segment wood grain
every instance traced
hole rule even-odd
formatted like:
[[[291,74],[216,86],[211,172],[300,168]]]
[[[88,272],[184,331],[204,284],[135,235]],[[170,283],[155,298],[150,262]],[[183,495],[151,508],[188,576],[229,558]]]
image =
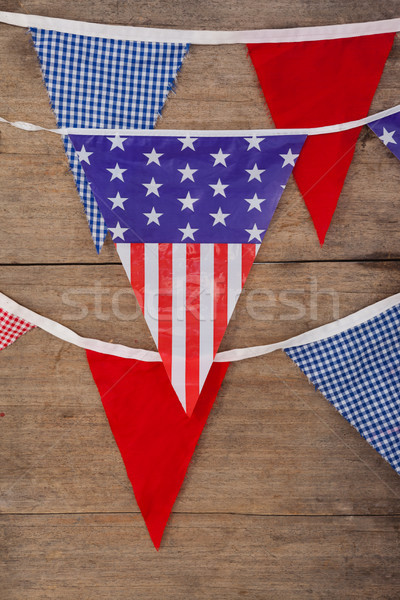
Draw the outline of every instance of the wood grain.
[[[165,537],[163,550],[156,554],[139,515],[108,515],[3,516],[2,522],[9,569],[2,591],[9,599],[28,597],[33,600],[59,599],[63,600],[113,598],[118,600],[158,598],[177,600],[216,598],[220,600],[285,600],[289,598],[309,598],[313,600],[371,599],[382,600],[398,597],[400,587],[397,555],[399,518],[363,517],[289,517],[261,518],[250,515],[184,515],[174,516]],[[15,590],[24,590],[23,597]]]
[[[0,520],[1,598],[7,600],[131,599],[306,600],[396,600],[400,597],[399,546],[400,478],[307,381],[283,352],[231,365],[196,451],[158,554],[151,544],[82,351],[36,330],[0,354],[0,455],[3,461],[0,476]],[[399,207],[400,172],[398,162],[366,127],[362,133],[324,248],[320,248],[307,211],[292,178],[284,194],[223,341],[222,349],[278,341],[345,315],[399,291],[400,280]],[[37,312],[59,321],[85,336],[155,349],[110,239],[100,255],[96,255],[60,139],[47,133],[30,134],[0,126],[0,290]],[[109,23],[182,28],[236,29],[328,24],[398,17],[398,0],[371,2],[255,0],[222,2],[207,0],[89,1],[54,3],[47,0],[0,0],[0,9]],[[159,128],[257,128],[273,126],[244,46],[192,47],[158,123]],[[23,29],[0,25],[0,115],[12,120],[26,120],[53,128],[55,124],[30,38]],[[374,112],[399,103],[400,41],[397,37],[370,111]]]

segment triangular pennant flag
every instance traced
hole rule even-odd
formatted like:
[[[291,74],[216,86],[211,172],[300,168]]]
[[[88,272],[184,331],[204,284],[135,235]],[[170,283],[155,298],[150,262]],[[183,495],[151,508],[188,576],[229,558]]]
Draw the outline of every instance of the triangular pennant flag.
[[[189,416],[192,412],[256,254],[306,137],[298,135],[257,137],[249,133],[245,138],[234,135],[219,136],[125,135],[117,138],[101,135],[70,135],[108,227],[112,233],[119,254],[176,393]]]
[[[400,474],[400,379],[399,364],[400,342],[400,305],[397,305],[362,323],[330,337],[301,346],[285,348],[285,352],[299,367],[314,385],[341,414],[391,465]]]
[[[400,110],[398,112],[370,123],[369,126],[372,130],[392,153],[400,160]]]
[[[17,340],[22,335],[34,328],[35,326],[27,321],[8,312],[1,308],[0,309],[0,350],[5,348]]]
[[[183,411],[161,362],[143,362],[87,351],[87,358],[115,439],[121,453],[138,504],[155,547],[159,548],[166,523],[184,478],[193,453],[228,367],[228,363],[214,363],[211,369],[193,414],[189,419]]]
[[[190,46],[179,43],[136,42],[127,40],[95,37],[31,28],[32,37],[41,63],[43,75],[59,127],[138,128],[153,128]],[[66,136],[64,142],[65,148],[87,218],[96,250],[100,251],[107,233],[106,225],[94,199],[72,145]]]
[[[394,39],[395,33],[340,39],[301,42],[249,44],[248,49],[275,125],[279,128],[318,127],[359,119],[367,114]],[[321,244],[323,243],[338,201],[354,151],[360,128],[356,128],[344,132],[308,137],[293,173],[311,216]]]

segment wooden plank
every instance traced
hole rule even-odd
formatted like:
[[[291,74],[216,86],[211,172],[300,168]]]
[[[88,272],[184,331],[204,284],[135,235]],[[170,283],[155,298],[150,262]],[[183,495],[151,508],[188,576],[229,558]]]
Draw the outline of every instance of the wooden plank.
[[[175,509],[179,512],[222,512],[262,514],[391,514],[399,512],[400,480],[396,474],[307,381],[290,359],[280,352],[268,356],[231,365],[206,429],[201,439]],[[78,512],[137,511],[133,495],[82,350],[61,342],[42,331],[34,331],[0,354],[2,396],[0,409],[5,415],[0,421],[2,431],[0,450],[3,457],[1,511],[6,512]],[[264,343],[285,338],[352,312],[399,290],[400,272],[392,263],[348,263],[345,270],[339,263],[303,265],[256,265],[250,275],[243,295],[223,343],[224,348]],[[106,265],[95,269],[89,266],[27,267],[1,267],[2,290],[18,301],[73,328],[80,334],[142,347],[153,347],[142,315],[131,321],[123,320],[125,315],[135,315],[135,302],[121,267]]]
[[[171,600],[215,598],[222,600],[240,600],[245,597],[254,600],[286,600],[290,598],[313,600],[371,599],[378,600],[396,599],[400,594],[399,559],[399,518],[361,517],[322,517],[310,519],[305,517],[272,518],[243,515],[185,515],[173,516],[159,553],[153,549],[140,516],[124,515],[67,515],[49,516],[5,516],[1,518],[6,567],[2,592],[7,599],[26,598],[33,600],[84,598],[90,600],[114,598],[118,600],[160,598]]]

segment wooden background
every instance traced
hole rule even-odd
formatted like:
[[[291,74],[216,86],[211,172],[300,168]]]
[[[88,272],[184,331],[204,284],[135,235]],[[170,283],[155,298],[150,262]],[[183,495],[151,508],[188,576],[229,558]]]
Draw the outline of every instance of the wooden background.
[[[396,599],[400,598],[399,551],[400,478],[308,382],[294,364],[281,353],[231,365],[175,506],[159,554],[154,550],[138,508],[82,351],[36,330],[0,354],[1,558],[1,599],[188,600]],[[224,349],[280,340],[354,311],[400,290],[399,161],[364,127],[324,248],[320,248],[310,219],[292,178],[283,196],[223,342]],[[150,336],[110,240],[97,258],[60,139],[47,133],[29,134],[1,125],[0,152],[0,290],[30,308],[75,329],[80,334],[153,349]],[[253,0],[173,0],[52,2],[48,0],[0,0],[0,9],[99,22],[162,27],[228,29],[307,26],[399,17],[399,1]],[[271,126],[257,81],[243,45],[218,47],[192,47],[179,76],[176,94],[171,94],[158,126],[164,128],[258,128]],[[11,120],[26,120],[50,127],[55,126],[34,49],[24,29],[0,25],[0,115]],[[397,37],[370,112],[386,109],[400,101],[400,41]]]

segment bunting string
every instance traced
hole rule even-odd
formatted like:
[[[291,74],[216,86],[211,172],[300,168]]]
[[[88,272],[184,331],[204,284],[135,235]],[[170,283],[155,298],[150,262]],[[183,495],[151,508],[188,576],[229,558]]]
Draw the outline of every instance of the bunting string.
[[[368,112],[400,24],[399,18],[376,22],[287,29],[244,31],[188,31],[105,25],[0,11],[0,22],[29,28],[41,65],[43,77],[61,133],[66,128],[99,128],[122,131],[134,128],[153,128],[191,44],[247,44],[247,50],[256,72],[271,115],[279,131],[312,127],[293,173],[322,245],[331,223],[352,158],[359,133],[356,123],[360,126],[369,121],[357,120],[357,116]],[[64,145],[97,251],[101,250],[107,234],[107,227],[76,150],[66,134]],[[325,129],[332,121],[344,125]],[[330,133],[329,142],[318,134]]]
[[[59,128],[48,129],[29,123],[0,118],[1,122],[28,132],[43,131],[61,135],[97,251],[101,250],[108,228],[159,352],[139,349],[82,337],[59,323],[43,317],[0,294],[0,350],[5,348],[36,326],[62,340],[83,348],[152,540],[157,548],[198,440],[230,363],[283,350],[349,423],[400,473],[399,410],[400,293],[337,321],[277,343],[218,352],[219,345],[288,179],[293,173],[322,245],[328,231],[362,126],[367,125],[396,158],[400,159],[400,105],[359,119],[368,112],[400,24],[400,19],[317,27],[246,31],[190,31],[105,25],[0,11],[0,22],[29,28],[40,62],[43,76]],[[238,130],[153,130],[191,44],[246,44],[276,129]]]
[[[0,22],[11,25],[29,28],[38,28],[80,35],[126,40],[209,45],[260,43],[283,43],[338,39],[361,36],[382,34],[400,31],[400,18],[396,18],[370,22],[293,28],[279,29],[268,29],[236,31],[178,30],[101,24],[19,13],[0,11]]]
[[[239,136],[243,137],[248,136],[267,136],[300,135],[315,136],[342,132],[372,124],[385,118],[400,113],[400,104],[394,106],[366,117],[351,121],[319,127],[282,128],[268,129],[236,130],[208,130],[158,129],[148,129],[104,128],[62,127],[54,129],[42,127],[29,122],[17,121],[10,121],[0,116],[0,122],[10,125],[15,128],[31,132],[43,131],[61,135],[119,135],[168,137],[172,136],[191,137],[208,137],[213,136],[226,137]]]
[[[191,414],[184,410],[159,356],[155,353],[81,337],[60,324],[40,316],[0,294],[0,348],[4,348],[36,325],[59,338],[85,348],[89,365],[113,433],[124,461],[139,506],[155,547],[159,548],[165,526],[188,467],[197,442],[214,402],[230,362],[267,354],[276,350],[283,350],[297,365],[313,384],[340,413],[395,470],[400,473],[399,408],[400,381],[398,363],[400,344],[400,293],[337,321],[276,344],[233,350],[217,354]]]
[[[245,348],[239,348],[218,352],[214,358],[214,362],[230,363],[266,355],[272,352],[314,343],[342,333],[351,328],[359,325],[375,317],[393,307],[400,304],[400,292],[362,309],[343,318],[279,342],[263,345],[253,346]],[[118,357],[150,362],[160,362],[161,358],[158,352],[130,347],[80,336],[70,329],[53,320],[47,318],[19,304],[4,294],[0,292],[0,308],[9,313],[33,325],[62,340],[87,350]]]
[[[111,131],[73,128],[68,130],[68,138],[75,152],[106,227],[110,230],[123,266],[129,279],[174,389],[188,415],[192,413],[240,294],[291,173],[300,159],[308,139],[307,130],[261,130],[211,132],[175,131],[132,130]],[[398,106],[356,122],[357,132],[361,122],[368,125],[395,154],[400,126],[400,110]],[[353,121],[323,128],[328,137],[337,129],[355,127]],[[17,122],[18,127],[32,131],[37,127]]]

